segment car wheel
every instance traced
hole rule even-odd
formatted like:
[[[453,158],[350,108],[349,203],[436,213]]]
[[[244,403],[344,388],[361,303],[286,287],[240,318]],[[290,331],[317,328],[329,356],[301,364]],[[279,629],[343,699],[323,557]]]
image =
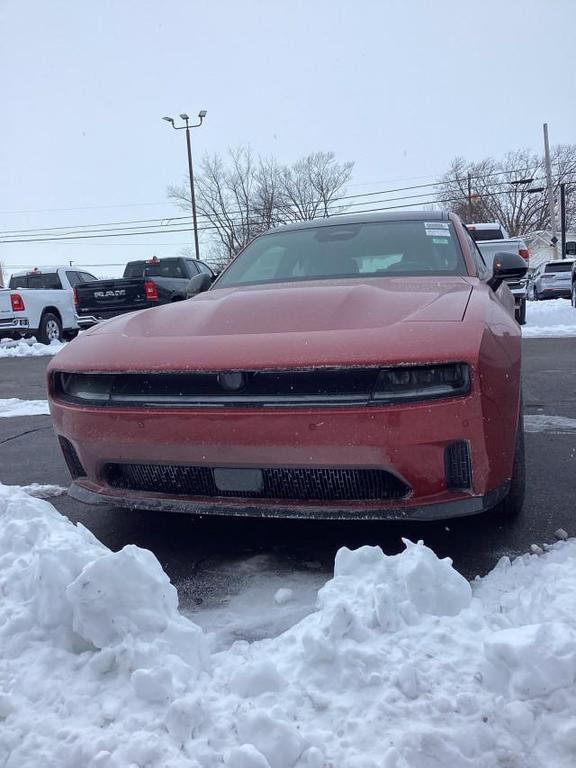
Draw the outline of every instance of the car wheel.
[[[523,407],[521,399],[520,406],[520,415],[516,439],[515,451],[513,469],[509,492],[498,506],[497,511],[503,516],[510,519],[515,517],[521,513],[523,506],[525,494],[525,480],[526,476],[525,465],[525,447],[524,430]]]
[[[520,325],[526,325],[526,299],[521,301],[519,306],[516,311],[516,319]]]
[[[58,317],[50,312],[45,312],[42,317],[40,323],[38,335],[38,340],[43,344],[49,344],[53,341],[62,341],[63,337],[62,326]]]

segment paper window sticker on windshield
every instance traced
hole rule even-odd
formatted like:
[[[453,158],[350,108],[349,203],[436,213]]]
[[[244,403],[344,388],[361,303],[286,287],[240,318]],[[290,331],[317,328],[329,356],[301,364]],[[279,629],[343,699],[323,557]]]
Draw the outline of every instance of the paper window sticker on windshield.
[[[436,236],[445,237],[450,237],[451,235],[449,224],[444,222],[424,222],[425,232],[427,236],[438,237]]]

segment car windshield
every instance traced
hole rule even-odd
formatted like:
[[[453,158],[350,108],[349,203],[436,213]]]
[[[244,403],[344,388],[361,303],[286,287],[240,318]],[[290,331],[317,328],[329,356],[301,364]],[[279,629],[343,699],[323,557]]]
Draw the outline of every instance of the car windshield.
[[[405,221],[366,222],[335,224],[292,230],[288,229],[258,237],[234,260],[215,286],[221,288],[245,284],[270,283],[347,278],[402,276],[466,275],[468,271],[450,222],[435,221]]]

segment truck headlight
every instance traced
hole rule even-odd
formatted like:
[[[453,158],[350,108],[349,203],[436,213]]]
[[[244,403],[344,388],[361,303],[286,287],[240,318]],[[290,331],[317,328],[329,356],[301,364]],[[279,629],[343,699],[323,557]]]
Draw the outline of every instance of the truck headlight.
[[[379,373],[371,400],[380,403],[386,402],[391,403],[406,401],[421,400],[459,396],[466,394],[470,391],[470,369],[468,365],[463,363],[444,364],[415,366],[404,366],[382,369]]]

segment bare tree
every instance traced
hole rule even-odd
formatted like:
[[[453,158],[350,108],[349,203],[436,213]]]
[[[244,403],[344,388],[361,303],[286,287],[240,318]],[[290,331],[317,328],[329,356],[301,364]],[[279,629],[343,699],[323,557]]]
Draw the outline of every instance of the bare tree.
[[[4,269],[2,261],[0,261],[0,288],[3,288],[4,286]]]
[[[462,157],[455,158],[446,174],[440,179],[437,189],[437,201],[458,214],[468,223],[499,220],[513,236],[523,235],[536,230],[547,230],[551,225],[546,190],[533,193],[528,190],[545,187],[544,158],[525,149],[508,153],[502,160],[487,158],[478,162],[468,162]],[[559,187],[562,182],[576,181],[576,144],[554,146],[552,153],[554,193],[557,199]],[[568,225],[576,221],[576,196],[570,195],[567,201],[567,219]],[[533,179],[532,183],[515,183],[524,179]]]
[[[259,233],[279,224],[301,220],[306,220],[329,214],[330,205],[342,191],[352,172],[353,163],[338,163],[331,152],[314,153],[289,166],[281,166],[272,158],[256,158],[250,148],[240,147],[229,150],[226,161],[217,155],[203,158],[197,180],[197,207],[202,227],[216,235],[224,259],[228,260]],[[185,208],[191,207],[188,185],[169,188],[169,196]]]
[[[316,152],[282,169],[281,180],[282,204],[282,217],[287,221],[309,220],[322,216],[328,216],[331,204],[342,191],[351,176],[354,162],[338,163],[333,152]]]

